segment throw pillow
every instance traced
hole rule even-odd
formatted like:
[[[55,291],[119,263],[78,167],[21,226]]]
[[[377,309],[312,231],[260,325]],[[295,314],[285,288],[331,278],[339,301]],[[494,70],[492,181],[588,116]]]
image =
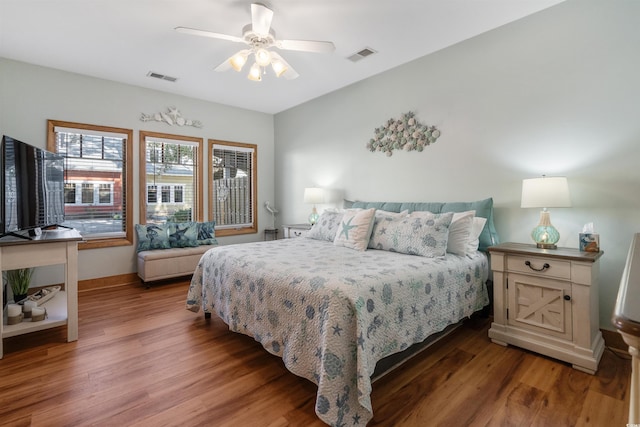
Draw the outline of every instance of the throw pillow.
[[[344,211],[335,211],[325,210],[320,216],[317,222],[306,235],[306,237],[317,240],[334,241],[340,222],[344,214]]]
[[[197,222],[197,241],[198,245],[216,245],[219,243],[215,237],[215,221],[211,221],[207,222]]]
[[[453,217],[453,212],[438,214],[434,214],[430,212],[414,212],[406,216],[393,219],[384,223],[386,229],[372,237],[372,245],[377,249],[427,257],[442,257],[446,255],[449,227]]]
[[[454,213],[452,221],[449,227],[449,233],[447,245],[447,252],[462,256],[465,256],[467,252],[467,245],[469,242],[473,224],[473,219],[475,215],[475,210],[465,211],[467,212]]]
[[[135,229],[138,239],[137,252],[148,250],[159,249],[166,249],[170,248],[168,229],[165,224],[148,224],[144,225],[140,224],[136,224]]]
[[[483,231],[486,223],[488,219],[481,217],[474,217],[472,226],[472,230],[470,234],[469,240],[466,251],[467,255],[471,255],[476,252],[479,248],[479,238]]]
[[[376,208],[366,209],[367,210],[353,209],[347,209],[344,214],[341,220],[336,234],[334,238],[334,245],[341,246],[361,251],[365,251],[368,245],[374,221]]]
[[[197,237],[197,227],[195,222],[186,222],[184,223],[168,223],[169,244],[173,248],[194,247],[198,246]]]
[[[372,230],[372,234],[369,241],[368,248],[376,249],[374,248],[373,241],[379,239],[373,237],[379,234],[383,234],[387,232],[386,223],[394,219],[398,218],[402,218],[408,214],[408,209],[401,212],[394,212],[377,209],[375,215],[374,224]]]

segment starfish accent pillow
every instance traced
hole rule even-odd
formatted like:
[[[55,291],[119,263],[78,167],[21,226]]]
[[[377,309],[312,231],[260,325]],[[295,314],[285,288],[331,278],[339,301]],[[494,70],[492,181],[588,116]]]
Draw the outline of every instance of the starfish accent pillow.
[[[356,209],[349,209],[345,210],[344,214],[339,224],[334,240],[334,245],[341,246],[361,251],[365,251],[368,245],[375,218],[375,208],[365,209],[366,210]]]

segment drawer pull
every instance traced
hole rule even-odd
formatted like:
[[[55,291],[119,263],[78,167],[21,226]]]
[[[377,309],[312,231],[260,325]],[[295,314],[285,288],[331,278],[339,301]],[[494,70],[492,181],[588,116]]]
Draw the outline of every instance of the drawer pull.
[[[564,300],[569,301],[571,300],[571,296],[569,295],[564,295],[563,298]]]
[[[530,261],[526,260],[528,261],[525,261],[525,265],[527,265],[532,270],[540,272],[550,268],[550,266],[548,263],[544,263],[544,264],[541,269],[540,267],[539,269],[532,266]]]

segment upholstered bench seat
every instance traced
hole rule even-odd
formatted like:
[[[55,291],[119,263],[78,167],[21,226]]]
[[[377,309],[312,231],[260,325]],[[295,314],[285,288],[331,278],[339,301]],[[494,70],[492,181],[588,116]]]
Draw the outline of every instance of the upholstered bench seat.
[[[193,274],[194,270],[202,255],[208,250],[218,245],[202,245],[195,247],[176,248],[148,250],[138,252],[137,263],[138,275],[144,283],[176,277],[185,276]]]

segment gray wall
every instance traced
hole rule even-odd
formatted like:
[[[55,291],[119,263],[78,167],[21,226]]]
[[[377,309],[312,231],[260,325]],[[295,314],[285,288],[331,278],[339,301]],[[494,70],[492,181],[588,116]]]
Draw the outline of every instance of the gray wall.
[[[275,116],[275,184],[280,223],[304,223],[312,207],[303,204],[303,188],[316,185],[333,190],[333,200],[324,207],[340,205],[343,198],[373,201],[463,201],[494,197],[496,224],[502,241],[530,242],[529,232],[538,223],[538,209],[520,209],[521,180],[543,174],[568,176],[573,208],[551,209],[551,220],[561,233],[560,246],[577,247],[577,237],[584,223],[594,222],[605,255],[601,258],[600,327],[612,330],[610,319],[632,234],[640,231],[640,126],[638,103],[640,96],[640,2],[633,0],[570,0],[549,9],[281,113]],[[414,111],[421,122],[438,127],[443,132],[438,142],[421,152],[396,152],[390,157],[364,149],[375,128],[407,111]],[[365,59],[353,66],[366,66]]]
[[[258,144],[258,223],[260,230],[271,222],[271,217],[262,206],[265,200],[274,200],[274,186],[273,167],[274,143],[273,116],[127,85],[0,58],[0,133],[43,148],[46,146],[46,120],[51,119],[134,129],[133,151],[134,189],[133,207],[134,223],[139,223],[139,199],[138,195],[139,171],[139,150],[138,131],[143,130],[204,138],[205,159],[208,153],[207,138]],[[135,245],[115,248],[82,250],[79,254],[79,279],[82,280],[135,272]],[[162,111],[171,106],[176,107],[186,119],[201,120],[203,128],[170,126],[160,122],[143,122],[139,120],[141,113],[151,114]],[[219,238],[221,243],[226,244],[263,239],[261,234]],[[45,281],[45,276],[56,275],[62,281],[63,275],[47,269],[36,269],[35,284]],[[205,218],[208,218],[208,198],[205,202]],[[204,161],[204,177],[208,172],[208,163]]]

